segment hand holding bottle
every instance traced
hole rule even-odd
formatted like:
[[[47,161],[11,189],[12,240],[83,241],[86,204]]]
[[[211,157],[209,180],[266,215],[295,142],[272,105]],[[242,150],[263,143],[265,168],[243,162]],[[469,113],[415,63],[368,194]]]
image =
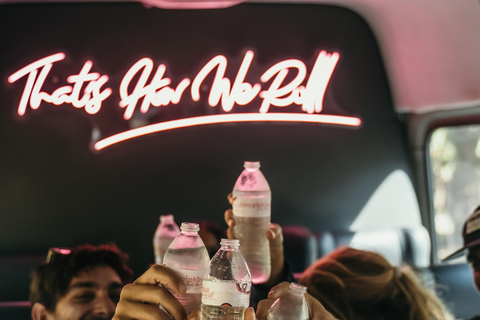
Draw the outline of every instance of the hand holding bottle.
[[[286,282],[282,282],[276,286],[271,289],[268,295],[268,299],[260,301],[257,308],[256,317],[259,320],[267,320],[267,315],[270,308],[273,303],[279,298],[287,294],[289,289],[290,283]],[[333,315],[326,310],[320,302],[313,297],[307,293],[305,293],[305,298],[307,302],[310,320],[332,320],[336,319]]]
[[[143,319],[152,319],[171,320],[170,316],[159,307],[160,306],[176,320],[184,320],[187,316],[183,306],[172,294],[166,287],[180,294],[185,293],[186,287],[179,275],[172,270],[166,267],[158,265],[153,265],[132,284],[127,284],[122,290],[120,300],[117,305],[115,314],[112,320]]]
[[[270,229],[265,233],[269,243],[271,264],[271,273],[269,278],[262,286],[269,288],[283,281],[282,276],[284,273],[284,261],[283,238],[282,229],[280,225],[274,223],[270,223]],[[236,239],[234,230],[235,222],[233,215],[232,209],[227,209],[224,216],[226,222],[228,226],[227,233],[227,237],[230,239]],[[231,193],[228,198],[231,199]]]
[[[122,290],[120,300],[117,305],[115,314],[112,320],[141,320],[148,319],[171,320],[185,320],[187,317],[185,310],[181,303],[174,297],[167,287],[176,292],[182,294],[187,290],[179,275],[168,267],[157,265],[152,265],[148,270],[137,279],[134,283],[126,285]],[[244,320],[256,320],[254,309],[250,307],[245,310],[244,316]],[[200,320],[200,310],[196,310],[188,316],[188,320]],[[165,311],[161,310],[160,305]]]

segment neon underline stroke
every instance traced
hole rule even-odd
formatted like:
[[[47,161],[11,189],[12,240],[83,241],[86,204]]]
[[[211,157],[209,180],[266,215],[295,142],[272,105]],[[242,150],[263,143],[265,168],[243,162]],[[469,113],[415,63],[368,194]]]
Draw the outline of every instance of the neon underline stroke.
[[[116,134],[98,141],[94,145],[94,150],[100,150],[122,141],[149,134],[168,130],[194,126],[232,122],[257,122],[261,121],[282,122],[299,122],[316,123],[333,124],[351,126],[360,126],[361,122],[360,118],[354,117],[333,115],[319,114],[283,113],[268,113],[264,114],[250,113],[245,113],[241,114],[227,114],[204,116],[195,117],[169,121],[149,125],[133,129]]]

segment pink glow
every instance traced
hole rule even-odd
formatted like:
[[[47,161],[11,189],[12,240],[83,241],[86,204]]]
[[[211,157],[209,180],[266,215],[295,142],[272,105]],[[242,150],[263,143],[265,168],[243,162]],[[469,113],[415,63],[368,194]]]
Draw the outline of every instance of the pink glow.
[[[118,142],[144,135],[167,130],[193,126],[229,122],[270,121],[283,122],[301,122],[322,123],[351,126],[360,126],[361,120],[355,117],[319,114],[315,114],[323,111],[323,103],[325,92],[340,56],[337,52],[331,53],[324,51],[319,53],[308,77],[307,67],[301,60],[289,59],[278,62],[266,70],[261,76],[258,83],[245,82],[254,57],[254,51],[247,50],[233,82],[225,76],[229,61],[222,55],[217,55],[207,62],[193,79],[185,78],[179,82],[175,88],[170,87],[171,79],[165,76],[167,67],[161,63],[152,75],[155,63],[149,58],[142,58],[132,65],[123,77],[118,90],[120,98],[119,106],[124,109],[124,120],[131,119],[140,101],[139,112],[147,113],[150,107],[165,107],[178,104],[182,101],[183,95],[191,84],[190,92],[192,101],[199,101],[204,88],[210,88],[208,95],[208,103],[212,108],[220,105],[226,114],[181,119],[154,124],[126,131],[106,138],[97,142],[93,148],[100,150]],[[101,108],[103,103],[113,92],[107,85],[109,77],[92,71],[93,61],[86,61],[78,74],[69,75],[66,80],[70,85],[59,87],[50,94],[41,90],[55,62],[65,59],[65,53],[57,53],[34,62],[12,74],[8,79],[10,84],[28,75],[18,109],[18,115],[25,115],[28,103],[33,110],[38,109],[42,102],[55,105],[70,104],[75,108],[84,108],[88,114],[96,114]],[[241,107],[250,103],[257,97],[262,100],[258,113],[232,113],[235,106]],[[272,107],[286,107],[292,105],[300,105],[304,113],[268,113]],[[212,85],[203,84],[211,72],[215,72]],[[270,83],[266,90],[261,90],[264,83]],[[291,81],[285,82],[291,71]]]
[[[298,60],[290,59],[291,60],[286,60],[276,64],[269,69],[261,76],[261,80],[265,82],[269,81],[275,74],[277,74],[268,90],[260,92],[260,97],[264,99],[260,108],[260,112],[264,113],[268,112],[270,105],[282,107],[290,105],[293,103],[301,104],[298,88],[304,80],[306,73],[306,68],[304,63]],[[282,87],[281,86],[290,69],[296,68],[298,72],[297,76],[288,84]],[[278,98],[289,94],[289,96],[282,98]]]
[[[43,85],[53,65],[53,63],[64,59],[65,53],[57,53],[32,63],[14,73],[8,77],[8,82],[13,83],[28,74],[27,80],[18,109],[18,115],[24,115],[29,101],[31,109],[38,109],[42,101],[56,105],[68,103],[77,108],[81,108],[85,107],[85,111],[90,114],[95,114],[100,110],[102,102],[111,95],[112,91],[109,87],[102,91],[101,88],[108,80],[108,76],[102,76],[98,73],[89,73],[93,64],[90,60],[86,62],[78,75],[72,75],[67,78],[67,82],[73,84],[73,86],[68,86],[60,87],[51,94],[41,91]],[[82,86],[86,83],[88,83],[84,90],[82,98],[80,98],[80,93]],[[42,69],[39,74],[38,69]]]
[[[70,254],[71,252],[71,250],[69,249],[58,249],[56,250],[58,253],[65,254]]]
[[[245,105],[249,103],[257,96],[261,89],[261,84],[250,85],[252,84],[243,81],[249,69],[254,56],[253,52],[249,50],[246,53],[232,87],[230,80],[224,76],[227,66],[227,59],[221,55],[216,56],[207,63],[197,75],[192,83],[191,93],[193,101],[198,101],[200,98],[200,87],[207,75],[216,67],[218,67],[208,100],[209,105],[213,107],[217,106],[221,99],[222,108],[226,112],[232,111],[234,104]]]
[[[295,59],[284,60],[270,67],[259,79],[262,83],[271,82],[269,88],[263,91],[260,83],[251,84],[245,80],[254,58],[253,51],[247,50],[233,82],[224,76],[228,65],[228,59],[222,55],[215,56],[201,69],[192,82],[189,78],[182,79],[175,89],[169,87],[172,79],[165,77],[166,67],[163,63],[158,66],[153,77],[154,63],[150,58],[142,58],[129,69],[123,78],[119,87],[120,107],[125,108],[124,120],[130,120],[141,99],[140,112],[146,113],[151,106],[157,107],[180,103],[183,94],[191,83],[191,97],[193,101],[200,101],[200,89],[208,75],[216,69],[215,76],[209,92],[208,103],[212,108],[220,104],[224,112],[230,112],[235,105],[240,106],[247,105],[258,96],[263,100],[259,109],[259,113],[267,113],[271,107],[284,107],[294,104],[302,106],[302,110],[308,113],[320,113],[323,109],[324,94],[339,58],[339,54],[335,52],[331,54],[321,50],[307,80],[307,68],[302,61]],[[86,113],[95,114],[100,110],[103,102],[112,94],[112,88],[101,89],[107,84],[109,76],[90,71],[93,66],[92,61],[86,61],[79,74],[67,76],[67,82],[74,85],[59,87],[51,95],[41,90],[52,68],[53,63],[65,59],[65,53],[57,53],[30,64],[11,75],[7,80],[12,83],[27,75],[28,76],[18,109],[18,115],[24,115],[28,104],[33,109],[38,109],[42,101],[56,105],[69,104],[76,108],[85,108]],[[292,70],[296,73],[294,79],[285,84],[285,79]],[[306,86],[301,85],[306,79]],[[81,92],[85,85],[82,97]]]
[[[13,74],[8,77],[8,82],[13,83],[24,76],[28,74],[29,75],[27,81],[19,106],[18,111],[18,115],[24,115],[30,95],[32,91],[38,71],[36,71],[42,67],[42,74],[46,68],[47,75],[54,62],[62,60],[66,57],[64,53],[57,53],[39,60],[30,64],[19,70]],[[43,78],[47,77],[45,75]]]
[[[143,101],[139,111],[146,113],[151,105],[156,107],[169,105],[170,103],[177,104],[180,100],[183,93],[190,83],[190,79],[184,79],[180,82],[175,90],[167,86],[171,83],[170,78],[163,78],[166,68],[163,64],[159,66],[150,84],[146,84],[153,70],[153,61],[149,58],[143,58],[134,64],[126,73],[121,83],[119,91],[121,99],[119,106],[125,108],[124,119],[129,120],[132,116],[138,101],[143,97]],[[138,81],[135,86],[133,92],[129,93],[128,88],[136,74],[143,69]]]
[[[205,116],[196,117],[176,120],[159,123],[133,129],[108,137],[97,142],[94,147],[97,151],[122,141],[149,134],[168,130],[194,126],[230,122],[244,122],[263,121],[286,122],[304,122],[342,125],[359,127],[362,121],[358,118],[345,116],[329,115],[323,114],[319,115],[288,113],[269,113],[265,114],[257,113],[245,113],[241,114],[228,114]]]

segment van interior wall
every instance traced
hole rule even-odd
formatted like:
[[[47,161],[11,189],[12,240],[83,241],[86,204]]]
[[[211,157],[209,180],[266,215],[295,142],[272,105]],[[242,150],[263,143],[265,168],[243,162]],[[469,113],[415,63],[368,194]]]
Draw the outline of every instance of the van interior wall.
[[[86,243],[98,244],[113,241],[130,254],[135,275],[140,275],[153,261],[152,237],[161,214],[174,214],[177,222],[208,220],[224,225],[223,212],[230,207],[227,197],[243,167],[243,160],[259,161],[272,190],[272,220],[282,225],[304,225],[314,231],[348,229],[380,183],[393,171],[401,170],[412,176],[403,125],[393,110],[388,82],[379,50],[373,34],[362,18],[347,9],[330,6],[308,5],[280,5],[272,12],[268,5],[246,4],[223,11],[207,10],[200,15],[189,11],[174,14],[190,16],[191,22],[206,27],[201,36],[222,39],[217,23],[203,24],[204,20],[219,21],[238,43],[217,50],[238,55],[238,48],[255,46],[261,55],[261,39],[269,39],[271,26],[262,24],[262,17],[271,16],[286,42],[291,41],[302,48],[339,48],[341,59],[327,89],[324,113],[354,115],[363,120],[359,129],[336,125],[297,123],[236,123],[209,125],[165,131],[123,142],[99,151],[91,151],[90,145],[93,127],[90,121],[65,107],[42,106],[22,118],[15,114],[19,97],[3,84],[0,90],[0,208],[2,219],[0,226],[0,255],[46,253],[49,247],[66,247]],[[119,23],[127,14],[135,13],[136,20],[143,19],[142,26],[155,25],[156,29],[172,27],[159,25],[166,16],[161,10],[153,11],[135,4],[121,4],[113,11],[108,11],[108,5],[83,4],[76,8],[53,5],[33,5],[25,14],[35,20],[49,21],[55,18],[59,24],[72,29],[80,16],[99,15],[86,20],[80,28],[88,28],[88,22],[103,17],[116,26],[118,33],[128,34],[133,43],[127,51],[141,47],[136,38],[126,31],[132,25]],[[78,51],[86,55],[97,54],[71,44],[61,44],[62,34],[53,23],[49,28],[49,38],[59,42],[38,43],[40,54],[61,46],[72,54]],[[32,32],[42,40],[41,32],[21,27],[15,39],[2,35],[1,41],[9,44],[9,59],[23,54],[27,42],[20,42]],[[5,5],[0,15],[0,30],[6,30],[5,25],[20,9],[14,5]],[[239,15],[249,15],[252,20],[245,27],[246,37],[235,30]],[[292,26],[301,20],[302,28],[291,34],[282,29],[281,21],[291,21]],[[15,71],[9,61],[2,59],[0,63],[1,74],[10,74]],[[162,52],[158,46],[146,42],[144,52]],[[26,295],[14,296],[6,294],[3,300],[27,300]],[[179,30],[178,39],[200,36]],[[313,51],[299,48],[300,56],[310,57]],[[108,52],[123,53],[120,45]],[[301,33],[304,42],[292,40]],[[73,19],[75,23],[64,24],[64,20]],[[103,58],[99,50],[97,62]],[[28,59],[36,56],[29,52]],[[58,10],[65,15],[54,14]]]

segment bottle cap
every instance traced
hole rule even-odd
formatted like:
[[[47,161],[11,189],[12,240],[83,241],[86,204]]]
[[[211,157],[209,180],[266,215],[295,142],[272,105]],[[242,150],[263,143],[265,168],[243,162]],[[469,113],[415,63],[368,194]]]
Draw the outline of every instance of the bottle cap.
[[[174,220],[174,216],[171,214],[167,215],[161,215],[160,217],[160,221],[172,221]]]
[[[244,168],[260,168],[260,162],[258,161],[245,161],[244,164]]]
[[[198,232],[200,228],[198,223],[182,222],[180,228],[182,231],[193,232]]]
[[[307,287],[294,282],[291,282],[289,288],[294,290],[300,293],[306,293],[307,291]]]
[[[238,239],[230,239],[222,238],[220,242],[220,245],[223,246],[231,246],[239,248],[240,242]]]

